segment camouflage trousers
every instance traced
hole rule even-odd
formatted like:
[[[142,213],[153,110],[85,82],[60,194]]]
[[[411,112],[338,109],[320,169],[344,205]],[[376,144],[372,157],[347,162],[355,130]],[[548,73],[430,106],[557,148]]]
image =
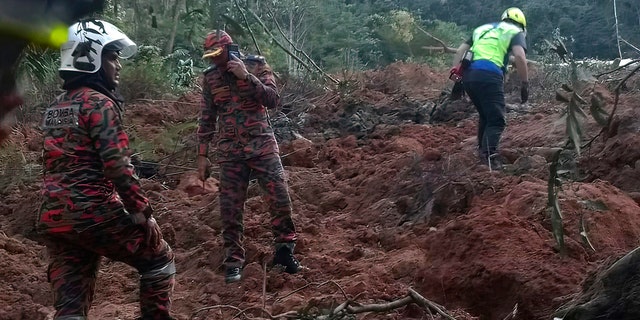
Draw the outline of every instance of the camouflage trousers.
[[[175,274],[174,255],[168,244],[163,240],[158,248],[152,248],[145,245],[145,233],[142,227],[133,223],[129,216],[123,217],[91,227],[81,232],[59,233],[49,233],[44,237],[50,259],[48,270],[48,278],[54,295],[55,319],[86,319],[94,296],[97,275],[102,256],[125,263],[137,269],[140,275],[140,308],[143,320],[158,320],[173,319],[169,314],[171,303],[170,299],[175,282],[174,278]]]
[[[276,247],[283,245],[293,247],[293,243],[297,240],[297,236],[291,215],[292,211],[288,188],[284,175],[284,170],[279,155],[275,153],[242,161],[220,161],[220,209],[223,228],[223,236],[225,255],[225,267],[243,267],[245,260],[245,251],[242,245],[244,229],[243,221],[244,205],[247,198],[247,192],[250,180],[254,177],[264,192],[264,198],[268,205],[271,218],[271,227]]]

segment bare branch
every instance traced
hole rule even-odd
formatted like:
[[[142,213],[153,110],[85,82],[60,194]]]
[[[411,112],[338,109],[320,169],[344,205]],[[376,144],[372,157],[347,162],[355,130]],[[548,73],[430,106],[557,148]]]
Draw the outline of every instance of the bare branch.
[[[301,54],[324,76],[331,80],[335,83],[339,82],[333,78],[329,75],[324,72],[307,53],[297,47],[290,38],[286,36],[286,35],[280,26],[277,20],[271,12],[267,13],[271,16],[277,28],[282,36],[291,46],[296,52]]]
[[[326,281],[319,284],[317,284],[316,288],[317,288],[321,287],[327,284],[334,284],[342,293],[345,298],[345,299],[349,300],[349,299],[346,293],[342,287],[336,282],[332,280],[328,280],[330,281]],[[277,299],[276,302],[280,301],[287,297],[292,295],[309,287],[315,285],[315,283],[309,283],[304,286],[293,291]]]
[[[443,307],[425,298],[417,292],[411,288],[408,289],[410,297],[412,297],[415,302],[419,304],[424,306],[425,305],[432,309],[439,314],[445,318],[451,320],[456,320],[450,315],[441,309],[443,308]]]
[[[408,296],[401,299],[382,304],[373,304],[357,306],[347,306],[347,311],[350,313],[379,312],[383,312],[399,308],[407,305],[413,302],[414,300],[412,297]]]
[[[610,114],[608,119],[607,126],[602,129],[603,130],[607,129],[608,130],[611,126],[612,121],[618,105],[620,92],[621,88],[627,80],[639,70],[640,70],[640,65],[639,65],[633,69],[630,73],[626,75],[615,88],[614,93],[615,91],[615,100],[613,108]]]
[[[315,71],[308,64],[303,61],[277,40],[257,14],[250,10],[249,11],[258,22],[262,26],[264,30],[271,38],[275,44],[283,50],[295,60],[298,62],[308,70],[311,71]],[[327,74],[320,68],[314,63],[315,70],[321,74],[328,79],[337,84],[339,81]],[[290,40],[285,37],[288,41]]]
[[[194,311],[191,316],[190,319],[194,319],[197,314],[203,311],[205,311],[219,308],[220,309],[227,308],[235,310],[239,312],[243,312],[242,311],[241,309],[231,305],[213,305],[215,306],[210,306],[201,308]]]
[[[263,299],[263,308],[266,308],[266,290],[267,276],[267,272],[266,261],[264,261],[263,264],[263,288],[262,286],[263,293],[262,291],[263,295],[262,297]]]
[[[441,47],[427,46],[423,46],[422,48],[429,51],[440,51],[444,53],[456,53],[457,49],[452,47]]]
[[[262,55],[261,49],[260,48],[258,44],[252,29],[251,29],[247,18],[245,12],[240,5],[239,6],[238,0],[234,0],[234,3],[237,8],[240,12],[241,14],[246,27],[250,34],[253,42],[258,54]]]
[[[595,78],[598,78],[604,75],[605,75],[618,71],[627,67],[633,64],[640,62],[640,59],[635,59],[624,65],[618,67],[612,70],[608,71],[595,75]]]
[[[417,29],[424,33],[426,35],[433,39],[441,45],[443,49],[442,48],[443,52],[450,53],[455,53],[456,51],[456,49],[449,47],[441,40],[425,30],[416,23],[414,23]]]
[[[517,302],[514,306],[514,308],[512,310],[503,320],[510,320],[515,319],[515,318],[517,314],[518,309],[518,305]]]

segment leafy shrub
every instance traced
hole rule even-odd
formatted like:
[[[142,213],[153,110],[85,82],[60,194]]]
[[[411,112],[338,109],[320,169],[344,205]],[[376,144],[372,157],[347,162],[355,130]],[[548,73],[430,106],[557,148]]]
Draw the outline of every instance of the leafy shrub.
[[[152,99],[162,97],[164,93],[171,92],[171,88],[163,67],[163,61],[161,55],[161,49],[154,46],[140,46],[137,55],[131,60],[127,60],[123,61],[123,68],[121,72],[121,79],[120,90],[122,94],[127,101],[133,101],[137,99]]]
[[[36,121],[40,121],[40,111],[44,105],[49,104],[61,91],[61,80],[58,75],[57,69],[59,64],[59,56],[56,51],[32,46],[24,52],[18,71],[19,77],[19,84],[23,93],[25,102],[18,110],[16,115],[19,122],[23,123]]]
[[[131,61],[123,61],[123,69],[121,72],[121,84],[120,88],[121,92],[127,101],[133,101],[137,99],[151,99],[166,98],[166,94],[173,95],[177,95],[182,94],[191,89],[195,81],[195,75],[193,69],[193,63],[187,51],[179,49],[167,56],[161,56],[161,48],[154,46],[140,46],[138,53]]]

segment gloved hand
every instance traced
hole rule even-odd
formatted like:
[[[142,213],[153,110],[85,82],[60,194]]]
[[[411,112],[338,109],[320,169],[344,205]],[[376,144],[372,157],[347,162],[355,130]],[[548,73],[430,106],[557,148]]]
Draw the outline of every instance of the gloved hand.
[[[528,101],[529,94],[528,89],[528,83],[527,81],[523,81],[521,87],[521,92],[520,90],[521,98],[521,102],[524,103]]]
[[[211,164],[207,156],[198,155],[197,159],[197,163],[198,177],[201,181],[204,181],[209,177],[210,173],[210,166]]]
[[[145,244],[151,248],[158,249],[161,243],[162,237],[161,230],[154,217],[149,217],[146,222],[143,226],[145,230],[146,237],[145,238]]]
[[[464,88],[462,84],[462,82],[456,82],[452,88],[450,98],[450,100],[454,101],[462,98],[464,94]]]
[[[450,69],[450,72],[449,79],[455,82],[459,82],[462,78],[462,72],[461,65],[458,65]]]

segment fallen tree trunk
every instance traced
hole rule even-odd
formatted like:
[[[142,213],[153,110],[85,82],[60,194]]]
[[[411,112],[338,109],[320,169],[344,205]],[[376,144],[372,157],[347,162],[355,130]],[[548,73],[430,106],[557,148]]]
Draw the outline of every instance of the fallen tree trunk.
[[[640,263],[640,248],[636,248],[605,269],[599,272],[592,278],[586,281],[582,291],[579,295],[556,311],[553,319],[566,320],[628,320],[640,318]]]

